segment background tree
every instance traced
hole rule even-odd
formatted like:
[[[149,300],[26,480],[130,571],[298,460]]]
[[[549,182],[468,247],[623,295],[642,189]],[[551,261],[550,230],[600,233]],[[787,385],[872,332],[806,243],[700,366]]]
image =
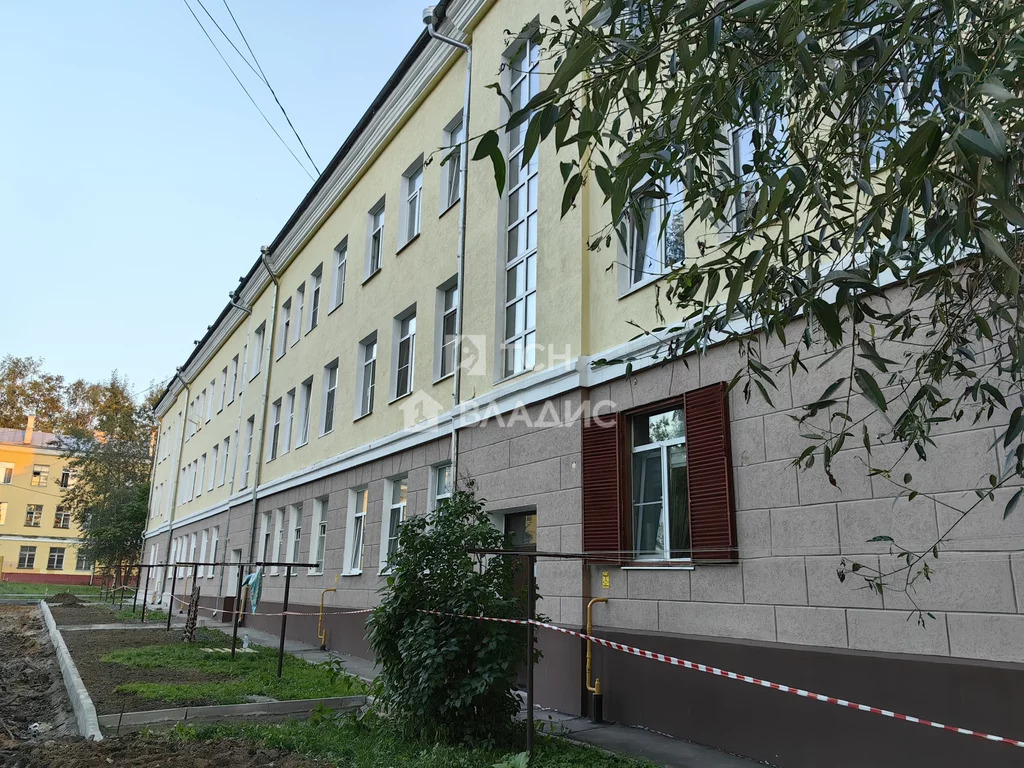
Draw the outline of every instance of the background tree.
[[[501,618],[521,618],[523,609],[515,584],[516,557],[491,557],[480,564],[478,557],[467,553],[472,549],[507,548],[507,537],[497,531],[471,491],[457,491],[428,516],[413,517],[400,525],[397,551],[392,557],[382,599],[368,621],[368,640],[382,671],[376,680],[377,700],[391,721],[402,733],[431,740],[466,742],[479,746],[499,742],[509,735],[520,703],[513,692],[518,666],[525,660],[523,627],[514,625],[424,613],[424,609],[445,614],[482,615]]]
[[[613,217],[589,242],[596,259],[625,247],[628,221],[653,201],[682,203],[689,235],[697,246],[664,284],[674,322],[645,331],[670,339],[660,353],[679,357],[721,340],[736,344],[743,359],[732,385],[771,402],[778,374],[807,372],[801,356],[822,345],[847,364],[805,411],[807,447],[796,463],[824,471],[833,485],[832,458],[843,448],[862,444],[868,455],[866,473],[884,475],[912,499],[917,493],[912,475],[894,472],[895,462],[878,459],[880,443],[927,460],[934,428],[948,421],[990,419],[998,426],[1004,468],[977,489],[978,503],[994,499],[993,490],[1024,478],[1021,304],[1024,53],[1023,4],[998,0],[719,0],[569,0],[565,15],[526,27],[521,34],[540,37],[550,81],[525,108],[511,115],[505,130],[525,130],[525,164],[543,139],[555,142],[564,182],[563,215],[575,205],[584,186],[595,183]],[[893,541],[901,565],[881,572],[856,563],[850,568],[877,590],[927,575],[949,529],[928,549],[909,551]],[[500,191],[506,167],[496,131],[481,136],[474,157],[492,159]],[[904,301],[891,302],[883,287],[905,285]],[[1022,496],[1017,489],[1004,508],[1009,516]]]
[[[0,427],[24,428],[29,414],[36,414],[35,429],[47,432],[54,432],[64,413],[64,380],[61,376],[47,373],[42,369],[43,361],[37,358],[6,355],[0,361]]]
[[[64,491],[63,502],[71,511],[84,536],[81,549],[91,560],[115,569],[118,585],[129,577],[128,566],[138,559],[148,512],[152,440],[155,423],[151,409],[144,404],[136,403],[125,380],[115,372],[103,387],[102,394],[96,402],[95,429],[71,429],[61,440],[61,446],[76,480]]]

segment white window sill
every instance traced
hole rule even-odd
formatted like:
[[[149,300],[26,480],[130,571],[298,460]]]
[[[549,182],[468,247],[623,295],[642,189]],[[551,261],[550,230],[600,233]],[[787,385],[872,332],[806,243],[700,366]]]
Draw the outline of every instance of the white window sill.
[[[329,308],[327,314],[329,316],[340,307],[342,306],[344,302],[342,301]]]
[[[421,232],[417,232],[417,233],[407,240],[401,244],[399,246],[396,251],[396,256],[402,253],[403,251],[420,237]]]
[[[372,415],[373,411],[372,410],[365,413],[356,415],[353,420],[353,423],[357,422],[368,417],[368,416]]]
[[[323,576],[325,572],[321,569],[307,569],[307,576]]]
[[[341,577],[349,577],[358,576],[362,575],[362,569],[357,571],[350,571],[341,573]]]
[[[413,394],[414,389],[410,389],[410,391],[394,397],[388,401],[388,405],[391,405],[395,403],[408,397]]]
[[[695,566],[691,564],[687,565],[680,564],[680,565],[661,566],[655,565],[644,566],[642,565],[622,566],[621,569],[626,571],[633,570],[652,570],[683,571],[690,571],[695,569]]]
[[[671,273],[669,271],[661,274],[646,277],[640,281],[630,286],[625,290],[619,293],[618,298],[620,300],[638,292],[658,282]]]
[[[377,269],[364,277],[362,284],[364,285],[371,280],[371,279],[382,271],[382,268],[377,268]]]
[[[441,210],[438,217],[439,219],[445,216],[446,213],[456,207],[460,202],[461,198],[456,198],[455,200],[449,203],[446,207]]]
[[[519,377],[532,372],[536,370],[536,363],[535,365],[512,374],[500,378],[495,381],[495,386],[500,385]]]
[[[297,444],[293,450],[297,450],[302,447],[308,445],[308,440],[305,441]]]
[[[433,380],[433,384],[437,385],[446,380],[453,378],[455,372],[451,372],[438,377]]]

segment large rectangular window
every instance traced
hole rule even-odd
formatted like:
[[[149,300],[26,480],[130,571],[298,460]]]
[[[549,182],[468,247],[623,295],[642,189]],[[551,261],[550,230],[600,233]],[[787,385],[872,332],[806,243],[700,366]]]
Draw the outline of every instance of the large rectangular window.
[[[302,505],[298,504],[291,508],[290,531],[290,540],[288,558],[288,562],[293,563],[300,563],[300,551],[302,531]],[[292,575],[296,575],[296,569],[292,568]]]
[[[210,547],[209,562],[213,564],[217,562],[219,539],[219,526],[215,526],[212,530]],[[207,565],[207,578],[212,578],[214,575],[214,565]]]
[[[402,244],[408,243],[421,232],[422,191],[423,175],[423,162],[421,156],[403,176],[403,186],[405,197],[405,205],[402,215],[403,220]]]
[[[295,306],[292,338],[290,342],[293,345],[297,343],[302,336],[304,329],[303,322],[304,318],[306,285],[302,282],[296,290],[294,308]]]
[[[64,569],[65,547],[50,547],[49,550],[47,565],[47,570],[56,571],[60,571]]]
[[[438,308],[437,359],[436,378],[443,378],[453,374],[455,366],[455,351],[457,338],[458,286],[453,284],[438,290]]]
[[[686,457],[685,419],[682,407],[655,413],[635,416],[630,421],[631,446],[632,528],[634,547],[638,558],[668,559],[686,557],[691,552]]]
[[[324,559],[326,548],[327,530],[328,498],[322,497],[315,500],[314,506],[317,523],[315,551],[312,560],[317,565],[312,571],[318,573],[323,573]]]
[[[385,213],[385,202],[383,198],[369,213],[369,228],[367,250],[367,259],[365,275],[367,279],[380,270],[382,266]]]
[[[364,488],[351,492],[350,498],[349,521],[346,542],[345,574],[350,575],[361,573],[363,562],[363,538],[365,517],[368,509],[368,490]]]
[[[677,182],[670,182],[657,191],[665,197],[641,197],[635,207],[627,216],[626,241],[628,245],[628,288],[655,280],[680,264],[685,259],[685,224],[683,212],[683,187]]]
[[[295,406],[295,388],[287,392],[285,397],[283,419],[282,443],[280,452],[283,454],[287,453],[291,448],[291,443],[293,435],[294,416]]]
[[[310,279],[311,291],[311,295],[309,321],[309,329],[310,331],[316,328],[319,322],[320,304],[322,281],[323,266],[321,263],[313,272]]]
[[[248,487],[251,465],[251,460],[253,444],[255,423],[255,417],[253,416],[246,421],[244,441],[245,451],[243,467],[241,488]]]
[[[535,362],[536,326],[536,293],[538,161],[536,151],[524,168],[522,163],[528,120],[509,130],[508,173],[508,190],[506,198],[506,261],[504,281],[504,331],[502,369],[503,376],[512,376],[532,368]],[[526,40],[509,62],[510,109],[513,113],[526,106],[539,90],[539,48],[535,40]]]
[[[48,485],[49,469],[49,465],[34,464],[31,482],[31,486],[38,487],[45,487]]]
[[[19,555],[17,567],[19,569],[32,569],[35,565],[36,547],[21,545],[19,551]]]
[[[204,488],[204,483],[206,467],[207,456],[204,452],[201,456],[198,462],[197,469],[197,473],[195,481],[196,488],[195,493],[196,496],[201,496]]]
[[[308,442],[310,425],[313,378],[310,377],[300,385],[299,402],[299,410],[298,433],[296,443],[296,447],[304,445]]]
[[[395,319],[396,339],[397,347],[395,365],[395,381],[393,397],[397,398],[411,393],[414,385],[416,322],[415,310],[405,315]]]
[[[324,402],[322,414],[321,435],[324,435],[334,430],[338,377],[338,361],[336,360],[324,367],[323,383],[324,389]]]
[[[359,368],[357,374],[359,389],[359,400],[357,406],[357,416],[363,416],[372,412],[374,403],[375,373],[377,346],[376,333],[359,344]]]
[[[440,503],[451,498],[453,489],[452,466],[450,462],[445,464],[433,467],[433,483],[432,487],[433,497],[432,510],[436,510]]]
[[[223,457],[222,462],[222,468],[218,477],[218,486],[223,485],[228,475],[228,470],[230,463],[230,454],[231,438],[227,436],[223,441],[222,445],[223,445],[222,453]]]
[[[281,320],[278,332],[277,347],[276,357],[279,358],[286,354],[291,327],[292,300],[289,298],[283,304],[281,308]]]
[[[271,558],[274,563],[280,562],[284,553],[284,545],[286,533],[286,523],[285,518],[286,510],[282,508],[274,511],[274,529],[272,543],[272,551]],[[270,569],[270,575],[278,575],[280,571],[278,565],[273,565]]]
[[[212,418],[214,411],[214,402],[216,395],[216,378],[210,381],[208,398],[206,402],[205,421],[208,423]]]
[[[461,113],[448,126],[444,133],[444,146],[449,150],[446,154],[442,171],[442,210],[445,210],[455,204],[460,199],[461,155],[461,144],[465,140],[464,123]]]
[[[7,462],[0,462],[0,484],[9,485],[13,483],[14,464]]]
[[[218,413],[223,411],[227,397],[229,384],[228,377],[228,367],[225,366],[221,373],[220,395],[218,405]]]
[[[215,444],[212,448],[209,473],[208,486],[208,490],[212,491],[216,484],[216,480],[218,476],[220,452],[219,444]]]
[[[28,504],[26,508],[25,526],[36,528],[41,526],[42,515],[43,511],[43,505],[37,504]]]
[[[249,377],[251,381],[254,378],[260,373],[264,351],[266,328],[265,323],[261,323],[254,332],[253,339],[250,351],[251,356]]]
[[[58,529],[70,529],[72,520],[72,513],[67,508],[62,505],[57,506],[55,514],[54,527]]]
[[[271,406],[271,431],[269,443],[267,449],[267,461],[271,461],[277,458],[278,454],[281,428],[282,406],[282,401],[279,397]]]
[[[231,366],[230,388],[228,395],[228,404],[232,403],[235,399],[236,391],[238,387],[239,361],[239,356],[235,355],[232,359]]]
[[[88,556],[83,551],[78,550],[76,557],[75,571],[92,571],[92,563]],[[156,575],[155,581],[159,582],[159,575]],[[156,562],[153,556],[150,561]],[[157,569],[157,573],[159,574],[159,569]]]
[[[399,527],[405,518],[408,492],[408,476],[395,478],[388,483],[390,487],[390,498],[386,500],[386,507],[381,526],[380,565],[381,572],[387,572],[392,557],[397,550],[398,544]]]
[[[345,292],[345,286],[347,266],[347,237],[335,248],[334,255],[334,282],[332,300],[332,310],[343,303]]]

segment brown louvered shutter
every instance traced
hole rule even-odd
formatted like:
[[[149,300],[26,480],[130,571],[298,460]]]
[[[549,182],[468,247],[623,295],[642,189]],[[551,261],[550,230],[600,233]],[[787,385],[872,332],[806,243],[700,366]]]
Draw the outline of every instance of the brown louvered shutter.
[[[619,556],[610,554],[620,552],[624,549],[622,503],[622,489],[625,485],[625,478],[620,478],[621,470],[620,447],[621,443],[620,418],[618,414],[597,419],[585,419],[582,425],[582,447],[581,462],[583,529],[583,548],[586,553],[609,553],[607,560],[618,560]]]
[[[736,561],[738,554],[732,468],[732,458],[728,404],[727,384],[723,382],[686,392],[684,404],[685,411],[687,467],[691,536],[694,560]]]

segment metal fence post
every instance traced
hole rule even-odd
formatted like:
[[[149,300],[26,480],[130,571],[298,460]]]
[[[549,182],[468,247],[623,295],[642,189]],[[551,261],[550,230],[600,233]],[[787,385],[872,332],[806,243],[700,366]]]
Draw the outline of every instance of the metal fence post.
[[[277,675],[279,680],[282,676],[285,639],[289,601],[291,571],[291,566],[286,564],[286,577],[285,588],[282,612]]]
[[[231,656],[234,660],[236,653],[237,639],[238,629],[241,611],[241,606],[243,583],[243,572],[241,562],[238,565],[237,590],[234,608],[232,644]]]

